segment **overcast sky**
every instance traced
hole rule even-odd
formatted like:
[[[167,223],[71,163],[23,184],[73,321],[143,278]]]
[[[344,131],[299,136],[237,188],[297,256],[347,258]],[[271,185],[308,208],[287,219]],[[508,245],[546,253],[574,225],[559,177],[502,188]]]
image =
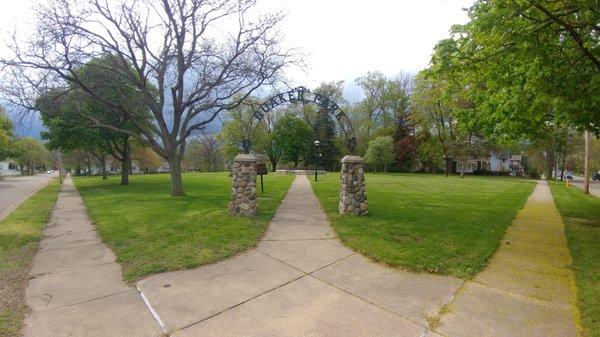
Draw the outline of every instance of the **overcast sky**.
[[[348,100],[355,101],[361,96],[357,87],[352,85],[355,78],[369,71],[380,71],[391,77],[401,71],[415,73],[427,67],[433,47],[440,40],[449,36],[449,30],[452,25],[466,22],[467,16],[464,9],[473,4],[472,0],[294,0],[258,0],[261,11],[284,11],[286,17],[280,28],[285,37],[284,44],[289,47],[298,47],[306,56],[307,68],[290,70],[288,75],[296,85],[315,87],[321,82],[343,80],[347,83],[346,95]],[[4,41],[8,33],[16,28],[21,33],[26,32],[33,23],[31,8],[34,0],[9,1],[1,0],[2,8],[0,12],[1,33]]]
[[[294,71],[291,77],[299,83],[312,87],[323,81],[342,80],[351,80],[369,71],[379,70],[390,76],[397,74],[401,70],[415,73],[427,66],[434,45],[440,40],[449,36],[449,30],[452,25],[467,22],[467,15],[463,9],[472,5],[472,0],[302,0],[261,0],[262,6],[284,11],[288,16],[281,27],[287,44],[301,48],[308,55],[307,60],[310,67],[306,72]]]
[[[285,42],[287,46],[300,48],[306,55],[306,60],[309,67],[303,71],[298,69],[291,71],[290,76],[296,83],[312,87],[323,81],[342,80],[352,80],[368,71],[379,70],[388,75],[393,75],[401,71],[417,72],[427,66],[432,49],[437,41],[448,36],[449,29],[454,24],[466,22],[466,14],[463,9],[471,5],[474,0],[289,0],[257,0],[262,11],[283,11],[287,16],[280,28],[285,36]],[[1,0],[0,21],[4,35],[15,27],[22,31],[26,30],[33,20],[30,9],[35,1],[29,0],[13,1]]]

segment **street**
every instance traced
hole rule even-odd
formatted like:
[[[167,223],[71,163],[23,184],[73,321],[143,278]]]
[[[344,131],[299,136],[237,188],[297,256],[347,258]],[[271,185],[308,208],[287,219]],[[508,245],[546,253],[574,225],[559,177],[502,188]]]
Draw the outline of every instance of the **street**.
[[[26,176],[4,177],[4,179],[0,181],[0,221],[5,218],[8,214],[29,196],[47,183],[56,176],[54,175],[47,175]]]
[[[590,179],[590,194],[600,198],[600,181],[591,181]],[[575,178],[569,183],[583,189],[583,185],[584,181],[583,177],[577,176],[572,177]]]

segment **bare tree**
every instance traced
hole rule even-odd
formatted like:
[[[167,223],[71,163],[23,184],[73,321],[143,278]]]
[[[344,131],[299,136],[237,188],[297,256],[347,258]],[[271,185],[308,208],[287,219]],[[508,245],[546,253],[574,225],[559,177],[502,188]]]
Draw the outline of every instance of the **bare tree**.
[[[211,172],[223,170],[223,159],[221,156],[219,144],[216,138],[213,135],[205,134],[200,137],[191,141],[188,152],[184,161],[188,165],[203,172]]]
[[[280,78],[283,67],[297,61],[295,51],[281,49],[276,27],[283,17],[279,13],[263,15],[254,12],[255,0],[51,0],[37,9],[37,32],[23,41],[16,38],[10,46],[14,57],[0,60],[10,77],[4,80],[12,102],[27,107],[34,106],[28,103],[50,87],[66,84],[83,90],[93,98],[135,121],[138,131],[127,130],[91,119],[93,126],[114,130],[134,137],[147,144],[170,164],[172,196],[184,195],[181,173],[181,161],[185,152],[186,141],[191,134],[214,120],[223,111],[234,108],[261,87],[275,84]],[[103,97],[97,87],[88,83],[76,71],[89,61],[104,55],[109,55],[118,60],[116,67],[106,67],[99,63],[91,66],[101,67],[101,71],[114,72],[142,94],[145,104],[152,115],[150,122],[129,106]]]

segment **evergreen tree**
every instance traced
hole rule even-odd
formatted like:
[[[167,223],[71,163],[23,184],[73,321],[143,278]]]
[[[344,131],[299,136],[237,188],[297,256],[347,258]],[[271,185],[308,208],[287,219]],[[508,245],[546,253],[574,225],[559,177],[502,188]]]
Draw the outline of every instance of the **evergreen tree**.
[[[318,112],[316,120],[313,126],[313,137],[320,142],[318,149],[314,146],[311,146],[309,154],[306,159],[306,164],[314,164],[316,159],[318,158],[318,166],[326,170],[331,171],[336,169],[335,165],[339,159],[340,151],[336,143],[336,126],[329,113],[325,110],[322,109]]]

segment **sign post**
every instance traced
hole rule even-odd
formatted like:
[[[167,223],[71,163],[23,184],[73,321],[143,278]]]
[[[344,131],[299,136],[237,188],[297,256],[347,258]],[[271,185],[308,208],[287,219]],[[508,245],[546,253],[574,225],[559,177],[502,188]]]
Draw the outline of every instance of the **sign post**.
[[[263,175],[268,174],[268,171],[265,163],[260,163],[256,165],[257,174],[260,175],[261,189],[261,193],[265,193],[264,192]]]

